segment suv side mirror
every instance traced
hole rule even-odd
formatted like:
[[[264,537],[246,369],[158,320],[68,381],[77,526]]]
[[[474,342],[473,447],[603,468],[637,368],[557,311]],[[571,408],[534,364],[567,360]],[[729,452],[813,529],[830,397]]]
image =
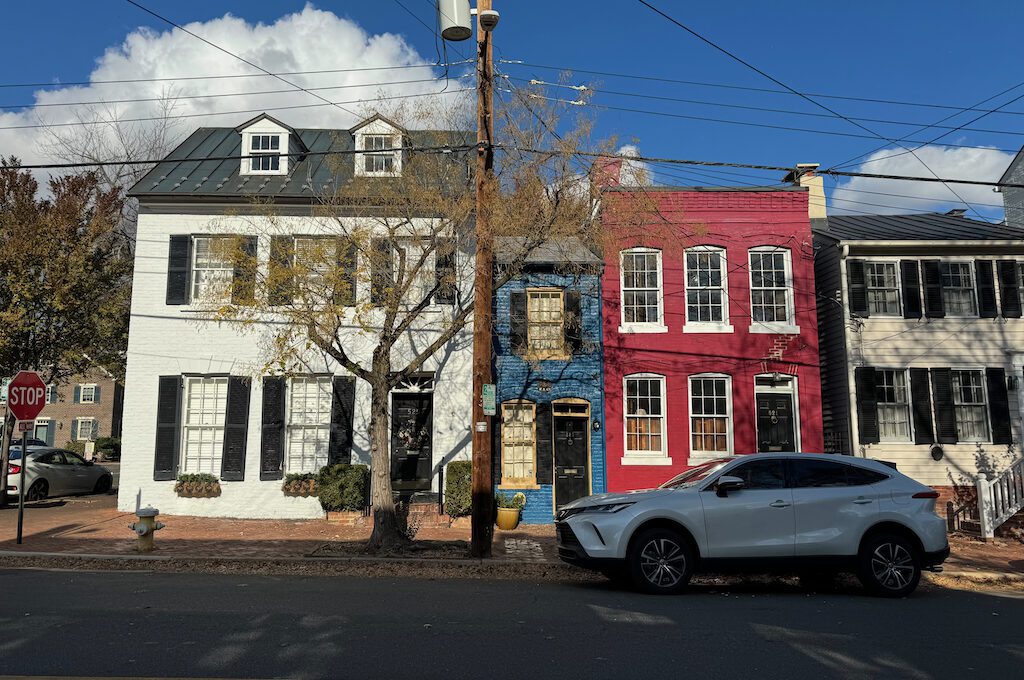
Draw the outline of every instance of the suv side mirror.
[[[744,480],[738,477],[724,475],[718,479],[715,485],[716,494],[720,497],[727,497],[729,492],[742,489],[745,485]]]

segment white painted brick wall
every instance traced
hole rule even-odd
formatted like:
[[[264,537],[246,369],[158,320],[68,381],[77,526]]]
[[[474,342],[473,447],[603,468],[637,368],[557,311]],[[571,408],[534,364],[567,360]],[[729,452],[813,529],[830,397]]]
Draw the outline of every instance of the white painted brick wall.
[[[246,518],[313,518],[323,516],[318,499],[285,497],[281,490],[281,481],[259,481],[262,395],[260,373],[270,332],[267,326],[243,329],[237,324],[199,321],[203,315],[193,306],[166,306],[165,301],[168,248],[170,234],[213,233],[260,233],[259,255],[262,266],[266,265],[270,233],[315,233],[312,218],[280,217],[273,226],[261,218],[233,216],[206,216],[142,213],[139,220],[125,391],[121,470],[118,508],[129,513],[140,506],[152,506],[167,514]],[[173,492],[174,481],[153,481],[158,376],[184,373],[224,373],[253,376],[244,482],[221,482],[222,496],[211,499],[180,498]],[[436,491],[438,464],[470,457],[471,352],[471,329],[467,328],[422,369],[437,371],[433,410],[434,426],[433,447]],[[368,428],[369,385],[357,380],[353,463],[369,463]],[[372,341],[353,336],[354,356],[364,360],[372,348]],[[421,347],[433,336],[429,328],[422,328],[411,341]],[[326,370],[344,374],[339,368],[325,365]],[[330,230],[330,223],[322,223],[321,229]]]

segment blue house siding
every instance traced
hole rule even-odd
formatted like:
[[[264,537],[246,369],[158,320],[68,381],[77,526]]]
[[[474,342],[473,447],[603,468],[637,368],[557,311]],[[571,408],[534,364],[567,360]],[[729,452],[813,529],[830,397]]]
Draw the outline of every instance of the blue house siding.
[[[576,398],[586,400],[590,405],[588,428],[590,440],[590,493],[602,493],[606,490],[601,317],[600,277],[595,274],[571,275],[531,270],[502,286],[495,295],[496,379],[499,424],[502,403],[512,400],[524,400],[539,404],[550,403],[561,398]],[[558,288],[578,291],[580,295],[581,339],[582,350],[568,361],[529,361],[513,352],[511,337],[511,293],[530,288]],[[508,493],[519,491],[525,494],[527,501],[521,520],[528,524],[552,523],[554,511],[553,483],[541,483],[538,488],[526,489],[501,486],[501,451],[499,426],[495,446],[495,482],[497,491]]]

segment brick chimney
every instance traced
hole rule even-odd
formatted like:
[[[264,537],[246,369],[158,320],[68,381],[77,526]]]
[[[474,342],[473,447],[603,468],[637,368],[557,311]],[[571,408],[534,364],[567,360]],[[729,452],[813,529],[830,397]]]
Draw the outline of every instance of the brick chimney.
[[[820,165],[816,163],[802,163],[796,165],[795,170],[789,172],[783,180],[808,189],[808,214],[810,219],[822,219],[827,217],[826,202],[823,183],[823,177],[815,172]]]
[[[592,183],[601,189],[613,187],[617,187],[621,185],[621,173],[623,161],[621,158],[599,157],[592,165],[590,172],[590,178]]]

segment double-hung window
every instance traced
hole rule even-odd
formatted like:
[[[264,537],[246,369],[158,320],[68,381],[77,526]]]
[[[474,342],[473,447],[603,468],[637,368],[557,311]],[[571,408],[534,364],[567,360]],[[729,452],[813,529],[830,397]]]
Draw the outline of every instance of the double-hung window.
[[[91,417],[81,417],[75,419],[75,433],[74,440],[83,442],[95,440],[96,436],[96,426],[95,419]]]
[[[295,264],[296,272],[301,278],[301,290],[317,299],[327,295],[326,282],[330,273],[337,265],[337,238],[313,237],[296,237],[294,242]]]
[[[522,401],[502,403],[501,464],[501,482],[503,486],[536,486],[536,409],[533,403]]]
[[[635,248],[620,252],[622,324],[625,330],[664,330],[663,313],[662,268],[662,259],[660,251],[648,248]]]
[[[236,237],[229,237],[196,236],[193,240],[192,287],[192,300],[223,300],[229,295],[234,273],[234,260],[232,250],[236,244]]]
[[[96,403],[96,384],[79,384],[79,403],[84,404],[92,404]]]
[[[731,435],[731,398],[730,379],[725,376],[705,376],[697,375],[689,378],[690,397],[691,451],[696,452],[728,453],[731,449],[730,443]]]
[[[990,436],[989,431],[988,410],[986,398],[986,381],[982,370],[952,370],[952,378],[955,415],[958,441],[989,441]]]
[[[250,142],[249,155],[250,173],[275,174],[281,172],[281,158],[280,154],[281,136],[277,134],[253,134],[249,136]]]
[[[405,285],[405,292],[403,296],[403,303],[413,307],[430,295],[434,289],[437,278],[435,265],[436,249],[429,240],[418,238],[400,238],[395,247],[395,269],[396,284]]]
[[[751,332],[799,332],[793,325],[795,323],[791,268],[791,255],[789,250],[776,247],[758,247],[749,251],[749,263],[751,294]]]
[[[327,464],[330,439],[331,411],[333,394],[332,387],[332,378],[328,376],[294,377],[288,383],[288,410],[286,471],[290,473],[315,473]]]
[[[368,134],[361,137],[363,142],[361,158],[362,168],[362,174],[371,175],[391,175],[396,173],[398,168],[397,157],[397,152],[394,135],[374,135]]]
[[[725,250],[718,248],[699,246],[685,251],[686,303],[686,324],[724,325],[728,323],[728,299]]]
[[[527,290],[527,331],[528,353],[533,358],[552,358],[566,355],[564,320],[564,305],[563,290],[544,290]]]
[[[872,316],[901,316],[900,294],[896,262],[868,261],[865,265],[865,274],[869,311]]]
[[[878,418],[879,438],[883,441],[904,442],[911,441],[910,401],[906,375],[906,371],[890,369],[875,369],[875,387]]]
[[[970,262],[944,262],[940,262],[943,302],[946,314],[950,316],[974,316],[978,314],[974,286],[974,279]]]
[[[185,394],[184,399],[182,473],[207,473],[220,476],[228,386],[228,376],[215,377],[189,376],[185,380]]]
[[[664,376],[651,374],[627,375],[624,381],[625,412],[625,457],[664,457],[667,451],[665,432],[665,419],[666,409]]]

